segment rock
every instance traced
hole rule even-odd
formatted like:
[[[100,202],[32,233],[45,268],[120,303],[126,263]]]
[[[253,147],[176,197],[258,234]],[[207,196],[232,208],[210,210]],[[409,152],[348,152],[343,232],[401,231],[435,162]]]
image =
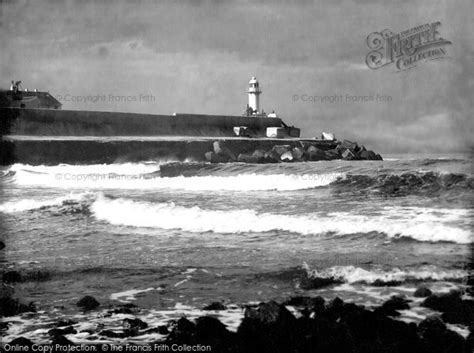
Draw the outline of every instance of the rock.
[[[169,332],[167,326],[163,325],[158,326],[158,330],[157,332],[162,335],[166,335],[170,333]]]
[[[401,284],[403,283],[401,281],[391,280],[385,281],[380,279],[376,279],[371,285],[377,287],[393,286],[397,286]]]
[[[332,277],[306,277],[301,279],[300,282],[300,286],[301,288],[306,290],[317,289],[329,286],[335,284],[340,284],[344,282],[335,278],[331,276]]]
[[[63,329],[55,328],[48,331],[48,334],[53,337],[56,336],[61,336],[69,334],[74,334],[78,332],[71,326],[69,326]]]
[[[376,160],[381,160],[382,162],[383,159],[381,155],[380,154],[376,154],[375,158],[373,159]]]
[[[421,334],[423,335],[426,331],[430,330],[434,331],[438,331],[438,332],[446,330],[446,326],[439,316],[435,315],[434,315],[426,317],[423,321],[419,322],[418,328]]]
[[[410,301],[400,296],[393,296],[388,300],[380,307],[376,309],[379,312],[385,314],[383,315],[392,316],[398,316],[401,314],[397,311],[400,310],[405,310],[410,308],[408,304]]]
[[[321,139],[324,140],[335,140],[335,135],[332,133],[322,132]]]
[[[5,248],[5,243],[2,241],[0,241],[0,250]]]
[[[234,153],[227,147],[225,145],[223,141],[214,141],[213,144],[214,153],[229,160],[233,162],[237,160],[237,159]]]
[[[172,320],[169,324],[169,329],[170,333],[167,340],[182,342],[189,342],[192,338],[196,331],[195,324],[183,317],[176,321]]]
[[[91,310],[99,306],[100,304],[94,297],[90,296],[85,296],[76,303],[76,305],[82,308],[87,311],[87,310]]]
[[[359,145],[361,146],[356,146],[355,151],[355,152],[360,153],[366,151],[366,149],[364,145]]]
[[[265,163],[266,161],[266,152],[263,150],[258,150],[258,149],[253,152],[251,157],[258,163]]]
[[[431,290],[426,287],[422,286],[416,289],[414,293],[414,297],[427,297],[431,295],[432,294]]]
[[[291,147],[288,145],[274,145],[271,150],[270,152],[274,152],[279,156],[280,156],[287,152],[291,152]]]
[[[76,345],[71,341],[66,338],[66,337],[59,335],[61,336],[54,336],[51,342],[52,345],[55,346],[72,346]]]
[[[342,148],[347,149],[353,151],[358,147],[357,143],[349,141],[350,140],[343,140],[342,144],[341,142],[341,147],[344,147]]]
[[[281,161],[285,162],[289,162],[293,161],[294,158],[291,152],[292,151],[290,151],[283,153],[280,157]]]
[[[257,308],[253,308],[247,307],[244,312],[244,318],[254,320],[261,324],[266,325],[270,325],[280,323],[286,324],[294,321],[295,319],[293,315],[282,305],[277,304],[275,301],[271,301],[267,303],[260,303]]]
[[[14,346],[16,345],[24,347],[32,347],[34,343],[30,340],[22,336],[16,338],[9,342],[10,346]]]
[[[474,300],[462,299],[461,292],[454,290],[448,293],[437,295],[433,294],[426,298],[422,304],[424,306],[434,310],[442,312],[442,319],[446,322],[454,324],[460,324],[468,326],[474,321]]]
[[[255,164],[262,163],[258,160],[260,159],[252,156],[253,155],[243,154],[244,153],[240,154],[239,155],[237,159],[238,162],[249,163]]]
[[[205,155],[206,160],[211,163],[227,163],[229,160],[229,158],[225,156],[219,155],[214,152],[210,151],[212,152],[206,152]]]
[[[31,303],[28,305],[22,303],[18,300],[10,297],[2,297],[0,300],[0,316],[12,316],[20,314],[26,312],[35,312],[35,309],[33,303]]]
[[[305,152],[304,150],[298,147],[294,147],[292,151],[292,154],[295,160],[296,159],[298,161],[302,161],[304,160]]]
[[[349,149],[345,149],[342,153],[341,155],[344,160],[354,160],[356,157],[354,153],[350,150]]]
[[[311,310],[315,310],[313,309],[317,308],[319,312],[325,308],[325,299],[320,296],[314,297],[300,296],[296,296],[298,297],[293,297],[283,303],[283,305],[293,306],[298,307],[306,307],[310,309]]]
[[[423,339],[422,342],[425,347],[425,352],[469,352],[468,343],[458,334],[447,329],[443,321],[438,316],[429,316],[418,325],[418,330]]]
[[[0,332],[3,331],[9,330],[8,329],[10,324],[8,323],[10,322],[0,321]]]
[[[226,337],[229,333],[224,324],[220,322],[217,318],[209,316],[205,316],[197,319],[196,322],[196,334],[198,341],[211,339],[222,338]]]
[[[329,151],[325,151],[325,156],[327,160],[333,160],[340,159],[340,157],[339,153],[335,150],[327,150]]]
[[[203,310],[226,310],[226,306],[219,302],[214,302],[209,305],[204,307]]]
[[[22,281],[22,277],[20,273],[20,272],[12,270],[13,271],[8,271],[4,273],[3,272],[2,280],[3,282],[10,283],[20,282]]]
[[[134,319],[126,318],[122,321],[122,324],[124,328],[124,330],[142,330],[147,328],[148,326],[149,325],[145,322],[137,318]]]
[[[328,158],[327,157],[326,153],[322,150],[314,146],[310,146],[307,150],[308,159],[311,161],[316,161],[325,160]]]

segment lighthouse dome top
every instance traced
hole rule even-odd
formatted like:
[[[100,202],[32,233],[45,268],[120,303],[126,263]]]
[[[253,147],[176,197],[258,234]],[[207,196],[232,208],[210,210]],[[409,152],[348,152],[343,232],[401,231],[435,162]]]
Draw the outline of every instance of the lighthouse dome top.
[[[256,83],[258,82],[256,77],[254,76],[250,79],[249,84]]]

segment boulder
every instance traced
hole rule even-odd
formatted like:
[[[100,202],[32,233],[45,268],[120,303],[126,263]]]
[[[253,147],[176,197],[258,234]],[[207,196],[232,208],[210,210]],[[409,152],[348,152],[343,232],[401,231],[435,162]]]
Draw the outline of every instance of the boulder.
[[[226,156],[220,155],[215,153],[215,152],[210,151],[205,153],[205,157],[208,162],[213,163],[227,163],[229,160],[230,159]]]
[[[339,159],[341,158],[339,154],[336,150],[329,150],[324,152],[327,160],[334,160]]]
[[[423,345],[426,352],[469,352],[468,343],[463,337],[456,333],[447,329],[447,327],[441,319],[435,315],[428,317],[418,325],[418,331],[422,338]]]
[[[287,152],[291,152],[291,147],[288,145],[274,145],[271,150],[271,152],[275,152],[278,156],[280,156]]]
[[[214,153],[229,160],[233,162],[237,160],[237,159],[234,153],[226,146],[225,145],[223,141],[214,141],[213,143],[213,147]]]
[[[122,321],[122,324],[125,330],[142,330],[147,328],[148,326],[149,325],[145,322],[137,318],[134,319],[126,318]]]
[[[400,296],[393,296],[388,300],[380,307],[376,309],[379,312],[385,315],[390,316],[398,316],[401,314],[397,311],[400,310],[405,310],[410,308],[408,304],[410,301]]]
[[[292,150],[292,154],[294,159],[298,161],[302,161],[304,160],[305,152],[304,150],[298,147],[294,147]]]
[[[354,150],[358,153],[360,153],[366,151],[366,149],[364,145],[357,145],[355,149]]]
[[[307,150],[308,159],[311,161],[316,161],[325,160],[328,158],[327,157],[326,153],[322,150],[314,146],[310,146]]]
[[[30,340],[22,336],[16,338],[11,341],[10,341],[9,345],[13,348],[12,346],[16,346],[17,345],[23,347],[32,347],[34,343]]]
[[[364,150],[359,153],[360,158],[366,160],[376,160],[377,156],[376,153],[370,150]]]
[[[90,310],[94,309],[100,305],[100,304],[94,297],[90,296],[85,296],[76,303],[76,305],[82,308],[84,309],[82,310]]]
[[[5,248],[5,243],[2,241],[0,241],[0,250]]]
[[[426,287],[422,286],[416,289],[414,293],[414,297],[427,297],[431,295],[432,294],[431,290]]]
[[[380,154],[376,154],[375,158],[373,159],[376,160],[383,160],[382,156]]]
[[[57,335],[52,337],[51,344],[53,346],[74,346],[74,343],[65,337],[61,335]]]
[[[267,303],[260,303],[257,308],[247,307],[244,312],[244,318],[257,321],[258,323],[263,325],[284,324],[289,324],[295,321],[295,317],[282,305],[278,305],[275,301],[271,301]]]
[[[342,148],[350,150],[355,151],[358,146],[356,142],[352,142],[348,140],[343,140],[343,143],[342,141],[341,146]]]
[[[169,329],[170,333],[167,340],[182,342],[189,342],[192,338],[196,331],[196,325],[184,317],[183,317],[176,321],[172,320],[169,324]]]
[[[356,159],[356,157],[354,153],[349,149],[345,149],[342,153],[341,155],[344,160],[352,160]]]
[[[265,163],[266,159],[266,152],[263,150],[256,149],[252,154],[252,158],[258,162],[256,163]]]
[[[294,158],[292,153],[290,152],[292,151],[290,151],[283,153],[280,157],[281,161],[285,162],[289,162],[293,161]]]
[[[335,140],[335,135],[332,133],[322,132],[321,139],[324,140]]]
[[[204,307],[203,310],[222,310],[226,310],[226,306],[220,302],[214,302]]]
[[[206,340],[210,339],[223,338],[227,336],[229,332],[224,324],[220,322],[217,318],[209,316],[205,316],[197,319],[196,322],[196,334],[198,341]]]
[[[251,155],[245,154],[242,153],[241,155],[240,153],[237,159],[238,162],[249,163],[258,164],[256,163],[261,163],[259,159],[260,158],[255,157]]]
[[[0,298],[0,316],[12,316],[20,314],[26,312],[35,312],[35,308],[32,302],[28,305],[22,303],[18,300],[7,296]]]
[[[426,332],[430,330],[433,331],[438,331],[438,332],[446,330],[446,324],[442,321],[440,317],[436,315],[427,316],[424,320],[419,323],[418,327],[419,331],[422,335]]]

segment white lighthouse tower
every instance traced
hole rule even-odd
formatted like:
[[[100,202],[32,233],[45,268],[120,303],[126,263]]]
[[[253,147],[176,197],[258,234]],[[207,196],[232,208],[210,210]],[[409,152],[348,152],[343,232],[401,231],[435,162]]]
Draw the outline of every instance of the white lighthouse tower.
[[[259,83],[255,76],[254,75],[249,82],[248,95],[248,105],[251,110],[252,110],[252,114],[259,114],[260,108],[260,95],[262,92],[259,87]]]

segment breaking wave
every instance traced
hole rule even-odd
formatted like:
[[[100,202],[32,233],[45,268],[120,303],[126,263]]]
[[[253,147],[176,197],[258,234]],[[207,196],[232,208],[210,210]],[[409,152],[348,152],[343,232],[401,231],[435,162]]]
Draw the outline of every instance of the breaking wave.
[[[314,214],[302,216],[267,213],[258,213],[252,209],[230,210],[211,210],[198,207],[185,207],[176,205],[172,203],[152,203],[135,201],[121,198],[113,200],[102,196],[95,200],[91,206],[92,214],[98,219],[116,225],[168,229],[179,229],[190,232],[236,233],[282,231],[307,235],[319,235],[328,233],[345,234],[362,234],[374,232],[386,235],[391,238],[398,238],[405,237],[428,242],[446,241],[460,243],[471,243],[470,227],[468,219],[468,211],[463,209],[444,209],[388,207],[384,208],[377,214],[369,216],[352,214],[345,212],[335,212],[327,214]]]
[[[102,190],[119,189],[142,190],[156,190],[171,189],[191,191],[256,191],[275,190],[284,191],[310,189],[328,185],[342,177],[342,173],[314,174],[258,174],[254,173],[223,176],[210,175],[186,177],[187,176],[162,177],[159,172],[159,166],[151,164],[151,165],[90,166],[26,167],[19,165],[15,165],[13,178],[16,184],[20,186],[29,186],[50,187],[68,189],[85,189]]]
[[[443,270],[433,266],[425,266],[410,270],[403,270],[399,268],[393,268],[389,270],[377,269],[365,269],[360,267],[350,266],[335,266],[319,270],[315,269],[310,269],[305,263],[304,265],[309,279],[318,280],[326,280],[326,284],[337,283],[347,283],[351,284],[358,283],[364,283],[374,285],[393,284],[397,285],[406,282],[433,281],[442,281],[463,280],[469,273],[464,270]]]

